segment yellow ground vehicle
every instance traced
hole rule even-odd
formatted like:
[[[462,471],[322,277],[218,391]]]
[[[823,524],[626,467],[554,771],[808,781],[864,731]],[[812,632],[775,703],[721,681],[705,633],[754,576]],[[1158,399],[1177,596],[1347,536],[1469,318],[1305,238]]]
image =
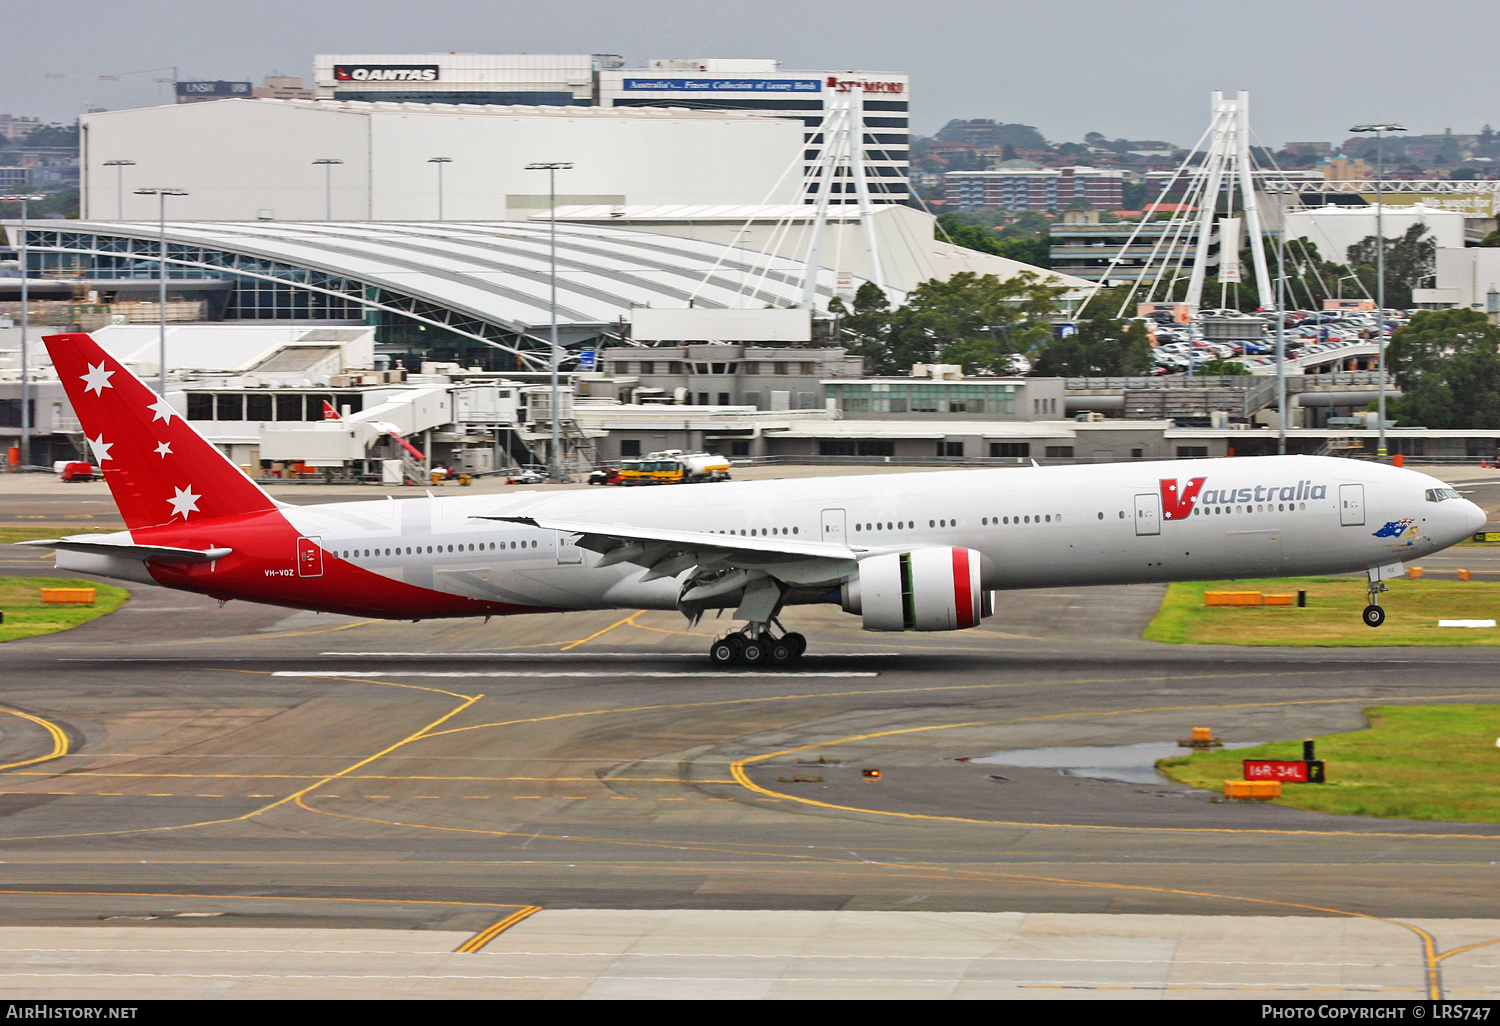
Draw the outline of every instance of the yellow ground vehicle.
[[[704,453],[685,453],[679,450],[667,450],[650,454],[640,459],[623,460],[620,466],[618,484],[630,485],[684,483],[726,480],[730,479],[730,466],[726,457]]]

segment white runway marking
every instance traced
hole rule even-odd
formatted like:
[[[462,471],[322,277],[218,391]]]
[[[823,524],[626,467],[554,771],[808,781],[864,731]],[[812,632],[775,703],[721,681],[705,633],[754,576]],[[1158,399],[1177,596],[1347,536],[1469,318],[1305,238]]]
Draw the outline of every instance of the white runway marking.
[[[754,677],[789,678],[872,678],[880,675],[876,671],[720,671],[709,668],[699,671],[395,671],[376,668],[372,669],[347,670],[275,671],[272,676],[302,678],[357,677],[486,678],[651,678]]]
[[[550,653],[499,651],[454,651],[444,652],[406,651],[322,651],[318,655],[352,658],[453,658],[520,659],[539,661],[556,660],[573,661],[612,658],[637,660],[648,657],[654,660],[671,661],[701,660],[703,655],[690,653],[614,651],[596,651],[572,653]],[[798,659],[843,658],[850,653],[806,653]]]

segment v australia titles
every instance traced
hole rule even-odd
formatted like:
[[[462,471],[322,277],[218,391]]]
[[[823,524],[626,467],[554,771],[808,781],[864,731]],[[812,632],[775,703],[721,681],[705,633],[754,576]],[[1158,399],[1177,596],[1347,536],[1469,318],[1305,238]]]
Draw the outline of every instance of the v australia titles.
[[[1180,491],[1176,479],[1162,479],[1160,483],[1165,519],[1174,520],[1190,516],[1196,502],[1206,506],[1273,502],[1293,502],[1326,498],[1327,486],[1315,484],[1309,480],[1301,480],[1292,485],[1279,485],[1213,489],[1204,489],[1207,478],[1193,478]]]

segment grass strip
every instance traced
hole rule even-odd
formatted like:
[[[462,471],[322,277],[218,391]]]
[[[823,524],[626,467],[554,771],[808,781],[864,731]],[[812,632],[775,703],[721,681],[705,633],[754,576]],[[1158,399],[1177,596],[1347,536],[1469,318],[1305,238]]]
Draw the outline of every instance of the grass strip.
[[[1388,583],[1391,589],[1380,598],[1388,616],[1382,628],[1365,627],[1359,615],[1367,603],[1366,582],[1362,579],[1336,578],[1287,578],[1172,584],[1144,636],[1148,640],[1179,644],[1218,644],[1248,646],[1378,647],[1393,646],[1500,646],[1500,628],[1439,628],[1439,619],[1494,619],[1500,622],[1500,582],[1420,580],[1397,579]],[[1259,591],[1270,594],[1294,593],[1304,589],[1309,597],[1306,609],[1294,606],[1232,607],[1203,605],[1204,591]]]
[[[0,626],[0,642],[48,634],[76,627],[118,609],[130,597],[126,589],[80,579],[53,577],[0,577],[0,609],[4,614],[4,622]],[[42,603],[41,588],[92,588],[96,589],[96,603],[90,606]]]
[[[1322,813],[1454,822],[1500,822],[1500,747],[1500,705],[1381,706],[1364,709],[1370,728],[1316,738],[1317,756],[1326,763],[1327,784],[1285,784],[1277,804]],[[1302,759],[1302,742],[1297,739],[1230,751],[1213,751],[1157,761],[1157,767],[1177,782],[1222,793],[1223,781],[1243,779],[1242,759]]]

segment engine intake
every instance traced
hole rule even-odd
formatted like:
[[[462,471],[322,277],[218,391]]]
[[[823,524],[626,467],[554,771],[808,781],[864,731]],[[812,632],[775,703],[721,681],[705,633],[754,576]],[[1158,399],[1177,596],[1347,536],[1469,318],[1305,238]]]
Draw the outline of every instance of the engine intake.
[[[841,606],[846,612],[857,613],[863,617],[863,629],[871,631],[945,631],[974,627],[990,612],[989,595],[981,590],[981,554],[974,549],[945,547],[869,556],[858,563],[858,575],[841,587]]]

